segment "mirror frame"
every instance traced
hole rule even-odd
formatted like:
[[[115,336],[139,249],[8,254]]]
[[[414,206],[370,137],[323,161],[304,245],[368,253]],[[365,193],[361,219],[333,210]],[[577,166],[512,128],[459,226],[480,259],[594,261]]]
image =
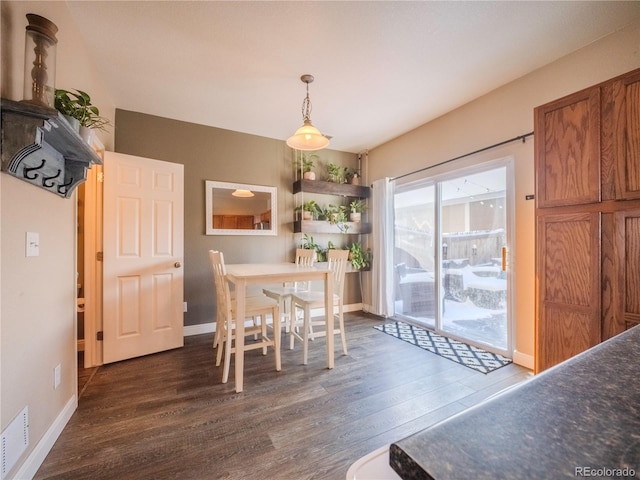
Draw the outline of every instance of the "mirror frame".
[[[276,236],[278,223],[277,218],[277,188],[268,186],[255,185],[205,180],[205,217],[206,235],[242,235],[265,236]],[[269,193],[271,200],[271,227],[269,230],[249,229],[228,229],[214,228],[213,223],[213,192],[214,188],[231,190],[242,189],[253,190],[251,191]]]

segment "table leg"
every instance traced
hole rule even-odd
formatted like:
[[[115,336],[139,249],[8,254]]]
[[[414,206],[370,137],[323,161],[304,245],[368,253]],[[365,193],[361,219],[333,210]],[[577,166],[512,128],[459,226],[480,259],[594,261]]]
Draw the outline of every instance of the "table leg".
[[[239,393],[243,391],[244,350],[244,346],[245,336],[244,332],[245,314],[245,302],[246,282],[243,280],[239,280],[236,285],[236,318],[235,353],[235,378],[236,392]]]
[[[331,369],[334,368],[334,324],[333,301],[333,282],[334,284],[333,272],[328,271],[325,276],[324,289],[325,287],[325,304],[326,326],[326,337],[327,359],[327,368]]]

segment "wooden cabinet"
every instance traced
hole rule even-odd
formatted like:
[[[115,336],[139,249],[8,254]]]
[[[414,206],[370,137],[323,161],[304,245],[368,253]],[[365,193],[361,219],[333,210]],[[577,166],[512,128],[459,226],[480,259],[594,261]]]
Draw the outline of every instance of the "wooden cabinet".
[[[616,199],[640,199],[640,71],[637,71],[614,82],[611,87],[613,91],[613,145],[615,153],[617,172],[617,182]]]
[[[573,95],[536,109],[535,135],[538,148],[536,155],[536,197],[538,208],[598,202],[600,198],[600,89],[594,88]]]
[[[536,238],[537,317],[536,322],[536,372],[542,371],[640,322],[640,175],[640,69],[542,106],[535,108]]]

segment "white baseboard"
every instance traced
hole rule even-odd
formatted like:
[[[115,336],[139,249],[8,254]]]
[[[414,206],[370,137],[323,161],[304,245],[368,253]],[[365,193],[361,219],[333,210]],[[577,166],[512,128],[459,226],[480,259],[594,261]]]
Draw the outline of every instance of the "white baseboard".
[[[185,337],[188,336],[212,333],[215,332],[215,322],[209,322],[209,323],[193,325],[188,325],[183,327],[183,334]],[[357,303],[355,304],[344,305],[344,312],[351,312],[358,311],[362,310],[362,303]],[[321,308],[317,310],[312,310],[312,316],[316,316],[321,315],[323,311]]]
[[[16,480],[32,479],[35,475],[73,414],[77,408],[78,402],[75,393],[69,400],[63,409],[27,458],[12,478]]]
[[[209,323],[193,325],[188,325],[183,327],[183,335],[188,336],[204,334],[211,333],[215,332],[215,322],[209,322]]]
[[[515,350],[514,349],[513,356],[513,362],[524,367],[529,369],[534,370],[534,358],[532,355],[524,354]]]

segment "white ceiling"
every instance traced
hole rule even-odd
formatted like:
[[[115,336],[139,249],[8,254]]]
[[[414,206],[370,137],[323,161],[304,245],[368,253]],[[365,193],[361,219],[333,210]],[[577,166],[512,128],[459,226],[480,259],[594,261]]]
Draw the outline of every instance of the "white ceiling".
[[[330,148],[350,152],[358,152],[375,147],[615,31],[640,17],[640,2],[590,1],[486,1],[282,1],[194,1],[70,1],[66,2],[117,108],[285,140],[302,124],[301,107],[306,88],[298,77],[308,72],[316,77],[310,88],[313,124],[332,138]]]

